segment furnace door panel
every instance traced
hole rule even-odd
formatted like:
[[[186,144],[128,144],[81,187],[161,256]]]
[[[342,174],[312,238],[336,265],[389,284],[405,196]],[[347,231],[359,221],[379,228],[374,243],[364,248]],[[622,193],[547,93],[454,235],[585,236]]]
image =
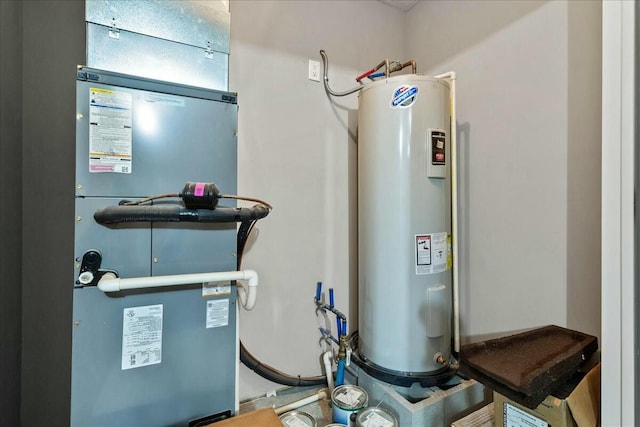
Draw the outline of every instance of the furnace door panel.
[[[237,165],[237,105],[189,96],[179,95],[186,90],[174,85],[160,85],[154,82],[141,84],[135,79],[120,81],[101,74],[98,81],[79,81],[77,87],[76,195],[88,197],[143,197],[159,194],[180,192],[187,181],[204,182],[215,182],[220,190],[227,194],[235,194],[237,183],[236,175]],[[103,83],[112,81],[149,88],[142,89]],[[209,91],[195,91],[195,96],[210,96]]]

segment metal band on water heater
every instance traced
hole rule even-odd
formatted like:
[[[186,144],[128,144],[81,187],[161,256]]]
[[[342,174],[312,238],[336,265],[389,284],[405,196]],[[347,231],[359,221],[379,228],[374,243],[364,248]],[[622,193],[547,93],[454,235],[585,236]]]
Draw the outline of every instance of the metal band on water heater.
[[[368,84],[360,91],[358,157],[359,243],[359,355],[368,363],[399,375],[445,371],[451,354],[451,296],[452,288],[451,220],[450,109],[449,87],[445,81],[425,76],[402,75]]]

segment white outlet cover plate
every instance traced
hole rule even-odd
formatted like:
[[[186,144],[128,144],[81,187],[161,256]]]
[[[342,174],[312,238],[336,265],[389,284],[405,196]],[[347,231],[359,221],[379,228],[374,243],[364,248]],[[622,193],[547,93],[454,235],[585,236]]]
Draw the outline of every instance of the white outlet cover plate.
[[[318,61],[310,60],[309,61],[308,76],[309,80],[320,82],[320,64]]]

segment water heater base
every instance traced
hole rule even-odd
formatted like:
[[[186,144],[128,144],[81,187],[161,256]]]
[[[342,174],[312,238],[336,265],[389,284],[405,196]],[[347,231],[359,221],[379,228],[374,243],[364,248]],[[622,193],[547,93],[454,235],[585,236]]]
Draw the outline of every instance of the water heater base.
[[[370,375],[359,367],[352,364],[350,370],[352,375],[354,375],[353,382],[366,390],[369,396],[369,407],[378,405],[392,412],[402,427],[448,427],[453,422],[481,407],[491,402],[491,394],[482,384],[472,380],[465,380],[457,376],[452,376],[446,383],[436,387],[422,387],[416,383],[409,387],[394,385],[384,382]]]
[[[427,372],[405,372],[392,370],[381,367],[366,360],[358,351],[354,351],[351,360],[363,371],[369,375],[379,380],[390,384],[408,387],[415,383],[419,383],[423,387],[431,387],[440,385],[446,383],[456,374],[457,370],[449,366],[443,368],[439,370]]]

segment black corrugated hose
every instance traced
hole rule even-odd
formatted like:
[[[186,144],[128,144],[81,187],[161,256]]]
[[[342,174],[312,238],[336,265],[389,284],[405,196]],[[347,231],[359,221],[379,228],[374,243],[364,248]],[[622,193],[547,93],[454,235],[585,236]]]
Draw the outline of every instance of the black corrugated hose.
[[[251,354],[246,348],[240,340],[240,361],[246,366],[262,377],[270,381],[284,385],[291,386],[305,386],[326,385],[326,377],[322,376],[307,377],[295,376],[284,373],[269,365],[263,363]],[[237,269],[240,270],[242,261],[242,257],[248,237],[257,220],[251,220],[249,221],[243,221],[240,226],[238,231],[237,248]]]

